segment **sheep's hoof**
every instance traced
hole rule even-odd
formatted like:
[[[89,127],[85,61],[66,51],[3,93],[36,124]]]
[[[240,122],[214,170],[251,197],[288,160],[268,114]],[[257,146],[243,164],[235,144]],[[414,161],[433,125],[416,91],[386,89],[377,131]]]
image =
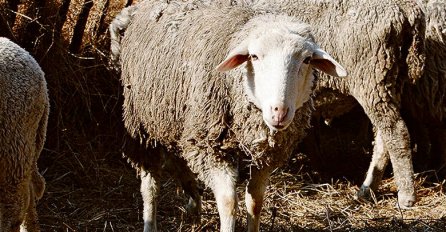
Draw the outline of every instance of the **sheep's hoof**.
[[[201,200],[199,199],[193,199],[191,196],[185,208],[187,212],[188,216],[188,217],[192,223],[196,225],[200,224],[201,218]]]
[[[398,194],[398,202],[396,206],[397,208],[404,209],[408,209],[412,207],[415,203],[416,202],[416,198],[415,194],[407,193],[400,191]],[[377,203],[377,201],[374,192],[370,187],[363,185],[362,185],[360,189],[357,193],[357,198],[360,200],[364,200],[371,201]]]
[[[397,208],[404,209],[408,209],[415,205],[416,200],[416,197],[414,193],[406,193],[402,191],[399,191],[398,194],[398,202],[396,206]]]
[[[376,197],[375,199],[374,191],[368,186],[362,185],[358,192],[357,193],[357,198],[361,200],[373,201],[376,202]]]

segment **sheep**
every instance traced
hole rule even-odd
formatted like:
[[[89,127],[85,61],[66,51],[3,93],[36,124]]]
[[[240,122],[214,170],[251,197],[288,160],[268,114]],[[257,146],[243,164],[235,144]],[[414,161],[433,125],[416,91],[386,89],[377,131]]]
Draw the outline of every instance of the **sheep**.
[[[403,95],[403,107],[406,113],[404,118],[407,120],[410,132],[418,154],[422,154],[424,160],[430,160],[434,167],[439,168],[443,168],[442,172],[443,176],[446,172],[445,166],[446,162],[446,125],[445,121],[446,117],[446,51],[446,2],[435,0],[417,0],[419,4],[426,16],[426,29],[425,40],[426,54],[430,54],[426,57],[426,64],[424,76],[413,84],[408,86],[405,90],[406,94]]]
[[[112,21],[109,26],[110,36],[110,65],[114,70],[119,70],[119,61],[120,47],[121,37],[120,32],[125,30],[136,12],[138,5],[131,5],[121,10],[121,12],[117,15],[115,17]]]
[[[432,119],[436,122],[442,122],[446,116],[446,99],[445,95],[446,91],[446,86],[442,81],[446,75],[446,2],[439,0],[418,0],[418,2],[425,13],[426,17],[426,32],[425,37],[426,53],[429,54],[426,58],[426,66],[424,74],[425,78],[421,78],[415,85],[410,86],[416,87],[419,95],[406,95],[414,100],[422,98],[421,102],[418,100],[413,102],[418,103],[418,107],[428,107],[428,111],[423,111],[423,113],[431,114]],[[426,105],[425,103],[431,103]],[[427,118],[429,116],[423,116]]]
[[[0,231],[16,232],[21,231],[40,232],[36,208],[36,202],[42,197],[45,187],[45,181],[43,177],[38,171],[37,160],[42,150],[45,141],[49,109],[49,103],[47,87],[43,72],[38,64],[29,53],[7,38],[0,38],[0,148]]]
[[[352,96],[361,105],[374,127],[375,139],[372,161],[366,177],[358,193],[359,197],[365,198],[370,195],[370,190],[376,190],[382,178],[385,167],[385,159],[391,159],[396,184],[398,188],[398,205],[402,208],[412,207],[416,200],[409,132],[405,122],[401,115],[401,96],[405,85],[418,80],[422,75],[425,56],[423,47],[424,27],[424,15],[415,2],[407,0],[390,1],[374,0],[370,1],[350,0],[321,1],[309,0],[255,0],[250,3],[243,4],[260,11],[286,13],[315,26],[315,36],[320,44],[341,61],[351,71],[348,78],[337,79],[326,75],[321,75],[317,82],[316,93],[316,115],[324,117],[328,121],[332,118],[343,114],[352,109],[355,103],[348,97]],[[328,92],[335,92],[335,99],[326,98]]]
[[[162,166],[173,157],[177,157],[176,165],[182,169],[188,169],[214,193],[220,218],[220,231],[234,231],[237,205],[236,184],[238,177],[238,168],[250,168],[250,174],[245,194],[245,202],[248,214],[248,231],[258,231],[264,193],[269,177],[273,170],[285,162],[304,135],[309,123],[313,106],[312,95],[314,76],[312,67],[336,77],[346,76],[346,70],[327,53],[315,44],[309,26],[285,15],[259,14],[242,7],[226,8],[203,7],[190,9],[188,3],[155,3],[143,0],[130,21],[121,42],[120,54],[114,54],[120,61],[124,100],[123,107],[123,120],[128,133],[134,142],[123,152],[139,171],[141,178],[141,191],[144,203],[144,231],[156,231],[156,203]],[[114,34],[118,30],[109,30]]]

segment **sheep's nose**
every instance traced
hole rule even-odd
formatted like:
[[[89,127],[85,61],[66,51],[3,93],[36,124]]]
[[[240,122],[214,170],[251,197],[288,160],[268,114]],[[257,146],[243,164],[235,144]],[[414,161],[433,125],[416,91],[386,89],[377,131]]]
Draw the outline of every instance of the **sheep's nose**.
[[[280,104],[281,105],[272,106],[272,117],[273,121],[279,125],[280,123],[284,121],[288,113],[289,109],[290,108],[284,105]]]

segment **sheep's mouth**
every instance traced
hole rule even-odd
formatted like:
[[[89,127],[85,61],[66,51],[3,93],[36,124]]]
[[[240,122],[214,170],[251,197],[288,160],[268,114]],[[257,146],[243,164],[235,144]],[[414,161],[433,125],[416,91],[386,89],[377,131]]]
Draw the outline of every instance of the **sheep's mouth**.
[[[286,129],[285,128],[285,126],[283,125],[273,125],[274,128],[278,130]]]
[[[278,123],[280,124],[275,124],[274,126],[274,124],[270,126],[271,129],[277,131],[282,131],[286,129],[287,129],[290,124],[288,123]]]
[[[274,131],[281,131],[286,130],[290,125],[292,123],[288,120],[287,120],[280,122],[273,122],[266,120],[264,120],[264,121],[269,128]]]

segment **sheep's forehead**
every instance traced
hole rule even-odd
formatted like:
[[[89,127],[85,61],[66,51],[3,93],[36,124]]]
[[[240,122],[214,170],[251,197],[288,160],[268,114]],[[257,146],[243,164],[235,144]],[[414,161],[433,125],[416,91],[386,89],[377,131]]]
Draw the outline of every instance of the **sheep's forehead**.
[[[299,55],[299,54],[308,52],[308,51],[312,50],[312,44],[310,40],[301,36],[297,34],[291,33],[285,33],[271,32],[269,33],[265,33],[256,37],[251,40],[249,44],[248,49],[251,53],[257,53],[257,55],[267,55],[271,53],[275,53],[279,52],[285,54]]]

